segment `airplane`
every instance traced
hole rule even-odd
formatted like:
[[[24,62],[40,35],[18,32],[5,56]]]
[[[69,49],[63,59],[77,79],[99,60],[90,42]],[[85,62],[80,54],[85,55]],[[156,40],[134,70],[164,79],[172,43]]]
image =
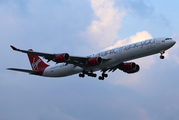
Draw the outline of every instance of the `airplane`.
[[[98,75],[93,72],[100,71],[103,73],[98,78],[99,80],[103,80],[108,77],[108,73],[107,75],[106,72],[113,72],[117,70],[117,69],[121,70],[126,73],[130,74],[138,72],[140,70],[140,66],[134,62],[125,62],[135,59],[155,54],[160,53],[160,59],[164,59],[164,58],[163,54],[177,42],[171,38],[152,38],[154,39],[150,39],[143,41],[135,43],[105,51],[90,55],[85,57],[75,56],[71,56],[67,53],[53,54],[38,52],[33,51],[32,49],[26,50],[22,50],[15,47],[11,45],[10,47],[14,50],[20,52],[27,53],[32,69],[32,70],[23,69],[15,68],[7,68],[8,70],[12,70],[29,73],[29,74],[42,76],[49,77],[62,77],[69,76],[75,74],[79,74],[79,77],[85,78],[85,75],[92,77],[98,77],[96,76]],[[57,64],[51,66],[45,63],[40,57],[44,57],[42,58],[49,60],[46,62],[53,61]]]

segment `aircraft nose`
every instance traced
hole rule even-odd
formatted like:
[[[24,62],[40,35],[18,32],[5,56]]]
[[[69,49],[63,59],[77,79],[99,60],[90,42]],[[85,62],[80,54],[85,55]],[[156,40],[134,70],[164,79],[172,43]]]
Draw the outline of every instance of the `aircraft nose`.
[[[175,40],[171,40],[171,44],[173,45],[177,42]]]
[[[171,45],[171,47],[175,45],[176,41],[172,39],[173,40],[168,41],[169,45],[170,47]]]

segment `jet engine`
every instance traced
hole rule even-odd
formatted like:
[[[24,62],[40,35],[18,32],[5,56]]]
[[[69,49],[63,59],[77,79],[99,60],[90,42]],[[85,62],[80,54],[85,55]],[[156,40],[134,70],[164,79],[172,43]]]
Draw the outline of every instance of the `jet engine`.
[[[120,69],[127,73],[130,73],[128,74],[138,72],[140,69],[139,65],[137,65],[137,64],[133,62],[128,62],[130,63],[124,63]]]
[[[102,63],[102,58],[100,57],[96,57],[88,59],[87,63],[89,66],[93,66],[98,65]]]
[[[59,54],[55,56],[54,61],[58,63],[65,62],[68,60],[69,60],[69,54],[67,53],[61,53],[63,54]]]

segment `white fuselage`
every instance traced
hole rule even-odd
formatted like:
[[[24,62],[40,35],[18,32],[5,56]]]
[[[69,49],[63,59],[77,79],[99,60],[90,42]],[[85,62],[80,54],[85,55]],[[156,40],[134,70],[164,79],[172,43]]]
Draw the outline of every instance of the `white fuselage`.
[[[105,51],[95,54],[90,55],[87,57],[98,57],[105,58],[105,59],[109,58],[110,60],[99,65],[93,66],[89,66],[84,70],[88,71],[96,71],[104,69],[106,69],[114,67],[119,64],[123,62],[139,58],[155,54],[159,53],[163,50],[166,50],[173,46],[175,43],[175,41],[171,39],[170,40],[166,40],[166,38],[153,38],[155,39],[151,39],[143,41],[128,45]],[[47,67],[44,71],[43,75],[41,76],[52,77],[61,77],[68,76],[74,74],[79,73],[83,71],[83,68],[76,66],[72,65],[74,64],[70,64],[66,65],[65,63],[61,64],[57,64],[52,66]]]

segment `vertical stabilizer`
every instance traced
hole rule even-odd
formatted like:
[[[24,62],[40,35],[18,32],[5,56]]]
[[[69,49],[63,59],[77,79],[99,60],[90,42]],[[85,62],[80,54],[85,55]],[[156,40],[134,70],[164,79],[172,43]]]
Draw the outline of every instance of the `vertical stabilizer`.
[[[32,70],[37,70],[40,72],[37,74],[42,75],[44,70],[45,70],[45,68],[49,66],[50,65],[48,65],[45,63],[43,61],[39,56],[30,54],[27,54],[32,68]],[[29,51],[34,51],[31,49],[29,49]]]

